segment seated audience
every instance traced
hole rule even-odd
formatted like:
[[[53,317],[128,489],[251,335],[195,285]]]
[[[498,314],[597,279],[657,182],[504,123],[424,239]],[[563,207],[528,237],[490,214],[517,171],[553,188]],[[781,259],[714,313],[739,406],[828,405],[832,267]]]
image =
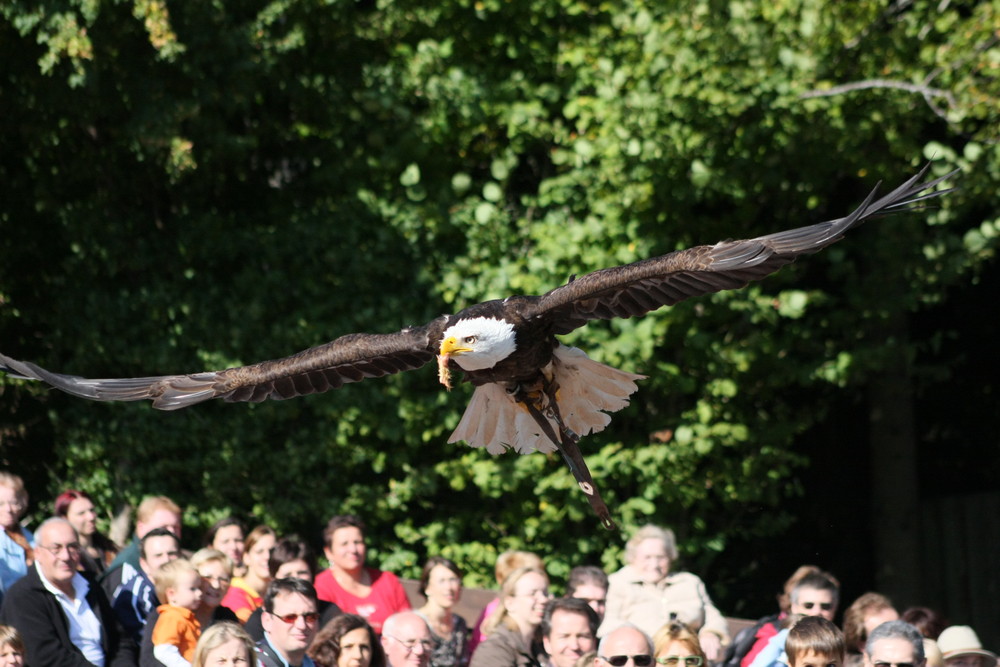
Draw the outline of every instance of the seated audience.
[[[238,622],[236,615],[228,608],[220,606],[223,597],[228,589],[231,578],[231,562],[225,554],[214,549],[204,548],[192,555],[190,562],[197,570],[200,576],[202,592],[201,601],[195,615],[203,632],[213,625],[223,622]],[[152,631],[159,617],[159,613],[155,608],[147,618],[140,649],[140,667],[162,667],[163,663],[156,659],[153,653],[153,642]]]
[[[549,667],[574,667],[582,657],[597,650],[597,630],[600,620],[596,611],[589,606],[586,600],[573,597],[565,597],[548,601],[540,625],[540,631],[543,648],[548,659]]]
[[[652,643],[648,635],[638,628],[630,624],[624,624],[611,631],[601,639],[593,663],[594,667],[647,667],[654,664]]]
[[[496,560],[494,569],[498,590],[502,590],[503,585],[508,575],[515,570],[525,567],[529,567],[544,571],[544,566],[541,558],[530,552],[514,550],[501,553]],[[483,630],[486,620],[490,617],[499,605],[501,599],[499,595],[487,604],[474,624],[473,631],[469,645],[470,655],[474,653],[478,645],[487,638]]]
[[[0,626],[0,667],[23,667],[24,663],[25,645],[20,635],[14,627],[8,626]]]
[[[11,585],[26,574],[30,565],[34,562],[33,544],[34,538],[31,532],[20,524],[20,520],[28,506],[28,495],[21,477],[7,472],[0,472],[0,526],[3,530],[0,534],[0,600]]]
[[[54,509],[55,515],[67,519],[76,530],[81,544],[81,570],[98,577],[110,564],[120,549],[116,544],[97,530],[97,513],[92,499],[86,492],[75,490],[66,490],[55,499]]]
[[[268,565],[271,551],[276,542],[275,532],[269,526],[261,525],[253,529],[246,540],[246,549],[244,558],[246,563],[246,574],[242,577],[234,577],[221,605],[233,610],[242,624],[246,622],[254,611],[263,604],[263,593],[271,579]]]
[[[344,612],[363,616],[377,634],[381,634],[382,622],[396,612],[410,609],[409,601],[401,584],[395,574],[365,566],[366,551],[364,523],[355,515],[337,515],[330,519],[324,531],[324,552],[330,564],[329,568],[319,573],[314,580],[319,598],[336,604]]]
[[[312,658],[317,667],[386,667],[386,657],[380,641],[366,621],[362,617],[352,614],[342,614],[323,626],[316,635],[306,653]]]
[[[26,575],[11,586],[0,609],[0,623],[15,627],[23,638],[26,664],[34,666],[85,667],[97,666],[114,667],[136,665],[136,647],[129,637],[124,636],[103,590],[86,579],[79,571],[80,548],[75,530],[64,518],[51,518],[41,524],[36,535],[35,562]]]
[[[926,661],[923,651],[922,637],[917,629],[911,625],[901,620],[892,620],[883,623],[870,630],[866,642],[863,661],[865,667],[874,667],[878,665],[890,665],[897,666],[907,664],[917,667],[924,667]]]
[[[605,615],[608,584],[608,577],[604,571],[597,566],[575,566],[571,571],[568,579],[565,597],[582,599],[586,601],[597,614],[599,619],[603,621]]]
[[[233,622],[220,622],[204,631],[198,641],[192,662],[192,667],[257,667],[258,663],[256,651],[252,640],[238,624]]]
[[[529,664],[543,653],[538,631],[547,603],[551,596],[548,589],[548,577],[543,570],[532,568],[520,568],[510,573],[505,579],[501,592],[499,605],[487,620],[484,629],[487,638],[476,648],[470,663],[472,667],[511,667]]]
[[[951,626],[942,631],[938,637],[937,643],[945,667],[997,667],[997,655],[990,651],[984,650],[976,632],[970,626]]]
[[[424,619],[430,628],[433,647],[430,662],[431,667],[463,667],[469,663],[468,640],[468,627],[463,617],[452,612],[452,607],[460,600],[462,589],[462,575],[457,565],[449,559],[439,556],[433,556],[427,561],[422,571],[420,582],[420,590],[426,599],[426,604],[417,611]]]
[[[269,572],[272,580],[292,577],[313,583],[316,568],[315,559],[308,545],[294,536],[279,539],[271,550],[269,560]],[[257,642],[264,638],[261,620],[264,608],[257,608],[244,623],[244,628]],[[319,627],[323,628],[330,621],[342,613],[337,605],[324,600],[318,600],[318,610],[320,614]]]
[[[432,646],[429,627],[421,616],[411,611],[403,611],[391,615],[384,623],[381,643],[386,656],[387,667],[428,667],[430,658]]]
[[[866,646],[869,633],[876,627],[887,621],[897,620],[899,616],[891,602],[886,596],[873,592],[868,592],[856,599],[845,611],[842,628],[844,633],[847,652],[846,664],[850,667],[860,667],[863,661],[863,652]]]
[[[154,574],[157,597],[165,602],[157,607],[158,617],[152,629],[153,654],[158,661],[168,667],[189,667],[201,630],[201,625],[196,616],[196,612],[200,607],[203,594],[202,584],[198,571],[192,563],[185,559],[176,559],[161,566]]]
[[[678,553],[673,532],[650,524],[640,529],[627,543],[625,556],[628,564],[610,576],[605,619],[599,631],[600,636],[625,623],[631,623],[650,636],[669,620],[677,619],[697,631],[701,645],[709,660],[717,660],[722,656],[721,647],[729,640],[727,622],[711,600],[704,584],[696,575],[684,572],[670,573],[671,564],[677,559]]]
[[[137,644],[141,643],[148,615],[160,604],[153,581],[154,574],[163,565],[180,557],[180,546],[177,536],[164,527],[148,531],[140,541],[140,567],[134,576],[129,577],[128,584],[119,587],[112,601],[112,605],[120,623],[125,631]],[[127,563],[120,569],[127,574],[131,566]]]
[[[314,667],[313,661],[305,654],[317,631],[319,618],[315,588],[309,582],[294,578],[274,579],[267,587],[263,602],[264,610],[262,621],[265,637],[256,646],[261,667]]]
[[[707,662],[698,640],[697,635],[681,622],[676,620],[663,625],[653,636],[653,653],[656,663],[670,667],[700,667]]]
[[[235,517],[228,517],[218,521],[207,531],[203,543],[204,547],[209,547],[217,550],[229,557],[233,565],[233,576],[242,576],[247,572],[244,564],[245,532],[242,524]]]
[[[165,528],[180,539],[182,527],[180,507],[169,498],[164,496],[150,496],[144,498],[137,509],[135,535],[134,540],[120,551],[98,579],[110,599],[114,599],[117,591],[121,586],[127,586],[131,577],[135,576],[140,569],[139,541],[152,529]],[[123,569],[126,564],[130,567]]]

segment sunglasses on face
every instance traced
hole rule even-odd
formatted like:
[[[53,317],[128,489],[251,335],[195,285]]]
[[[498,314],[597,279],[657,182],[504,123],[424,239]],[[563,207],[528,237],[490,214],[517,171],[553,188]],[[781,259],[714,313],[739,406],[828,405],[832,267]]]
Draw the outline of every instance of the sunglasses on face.
[[[825,611],[829,611],[833,609],[833,603],[825,602],[821,603],[811,602],[803,602],[802,605],[806,610],[811,610],[818,605],[821,610]]]
[[[624,667],[628,662],[631,659],[636,667],[648,667],[653,664],[653,657],[647,654],[631,655],[618,655],[600,658],[614,667]]]
[[[655,659],[658,664],[665,665],[669,667],[676,667],[683,662],[684,667],[700,667],[702,664],[702,657],[694,655],[683,656],[673,655],[663,657]]]
[[[279,615],[272,613],[271,615],[287,624],[292,625],[301,617],[308,626],[318,622],[320,614],[315,612],[308,612],[310,613],[300,614],[294,613],[283,615]]]

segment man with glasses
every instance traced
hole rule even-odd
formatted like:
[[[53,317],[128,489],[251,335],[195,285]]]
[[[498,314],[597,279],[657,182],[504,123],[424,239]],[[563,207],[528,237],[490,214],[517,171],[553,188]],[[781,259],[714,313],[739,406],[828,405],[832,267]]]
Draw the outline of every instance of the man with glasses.
[[[264,612],[261,618],[265,638],[257,644],[258,657],[261,667],[314,667],[314,662],[304,653],[317,632],[319,618],[316,592],[311,583],[297,578],[275,579],[269,584],[264,596]]]
[[[114,667],[137,664],[137,651],[135,643],[121,633],[110,605],[103,590],[78,572],[81,550],[76,530],[62,517],[45,520],[36,532],[35,563],[24,577],[11,586],[0,610],[0,624],[15,626],[22,636],[26,651],[26,664],[66,667]]]
[[[636,627],[627,624],[619,627],[602,638],[598,647],[598,652],[594,662],[595,667],[649,667],[654,664],[652,643],[649,637]]]
[[[828,577],[820,573],[814,573],[806,576],[795,585],[790,594],[790,613],[808,616],[819,616],[833,622],[839,600],[839,586]]]
[[[925,667],[925,659],[922,635],[915,627],[901,620],[887,621],[875,628],[870,634],[867,640],[864,657],[864,667]]]
[[[426,667],[429,663],[433,648],[430,630],[424,618],[415,612],[405,611],[391,615],[384,623],[382,629],[381,643],[386,655],[388,667]]]

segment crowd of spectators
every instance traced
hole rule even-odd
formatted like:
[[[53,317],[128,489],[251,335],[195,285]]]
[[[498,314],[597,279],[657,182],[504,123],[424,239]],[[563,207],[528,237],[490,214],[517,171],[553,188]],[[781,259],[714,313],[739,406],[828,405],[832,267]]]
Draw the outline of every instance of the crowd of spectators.
[[[495,569],[498,593],[471,624],[455,611],[462,594],[462,570],[456,562],[437,555],[426,562],[417,587],[425,603],[413,610],[400,578],[367,563],[366,525],[355,515],[334,515],[323,530],[323,552],[329,567],[320,571],[309,545],[295,535],[279,536],[267,525],[247,530],[233,517],[215,523],[195,553],[181,551],[181,509],[166,496],[147,497],[136,510],[135,535],[121,548],[97,530],[97,509],[87,493],[68,489],[53,501],[54,514],[31,531],[20,523],[28,498],[21,478],[0,471],[0,667],[135,667],[245,666],[280,667],[646,667],[912,667],[997,667],[997,655],[983,648],[973,628],[951,625],[933,609],[917,606],[899,614],[887,597],[871,591],[846,608],[842,629],[833,624],[840,601],[840,581],[813,565],[800,567],[785,583],[776,611],[729,637],[729,624],[712,601],[706,584],[693,573],[673,570],[678,550],[671,530],[651,525],[639,529],[626,544],[624,565],[610,575],[595,565],[580,564],[567,577],[565,597],[553,598],[545,562],[536,554],[516,550],[499,555]]]

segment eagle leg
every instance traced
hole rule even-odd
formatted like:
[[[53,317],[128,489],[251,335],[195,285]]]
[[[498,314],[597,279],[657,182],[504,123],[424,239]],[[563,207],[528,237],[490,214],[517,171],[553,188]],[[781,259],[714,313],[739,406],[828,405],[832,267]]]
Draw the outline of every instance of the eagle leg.
[[[553,382],[545,382],[541,390],[536,384],[530,387],[520,385],[514,395],[515,400],[522,403],[547,437],[555,444],[567,465],[605,528],[612,530],[617,529],[606,504],[603,500],[578,446],[580,436],[565,424],[558,409],[555,397],[557,385]],[[560,432],[558,436],[551,427],[550,419],[558,425]]]

